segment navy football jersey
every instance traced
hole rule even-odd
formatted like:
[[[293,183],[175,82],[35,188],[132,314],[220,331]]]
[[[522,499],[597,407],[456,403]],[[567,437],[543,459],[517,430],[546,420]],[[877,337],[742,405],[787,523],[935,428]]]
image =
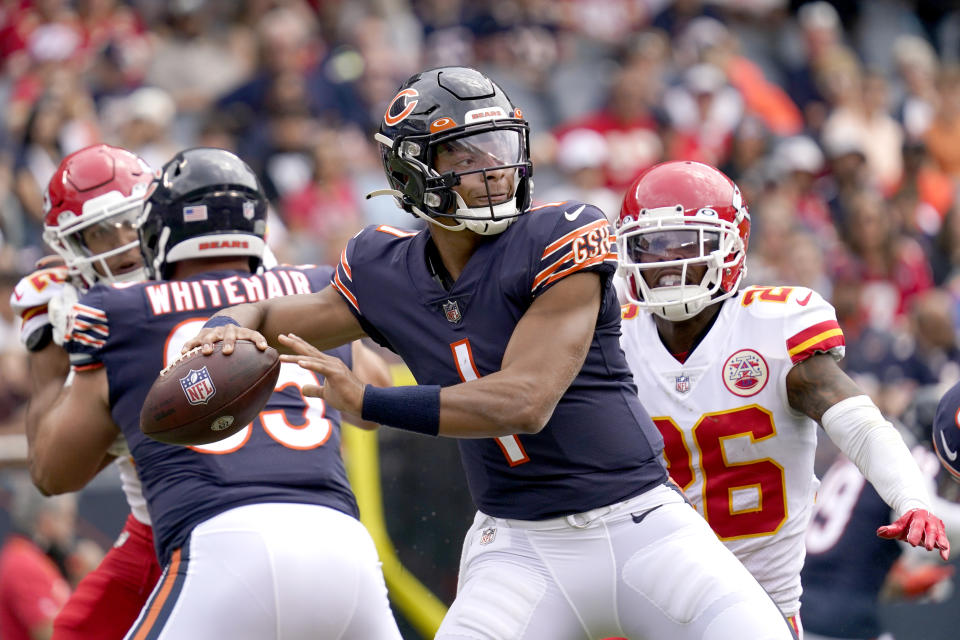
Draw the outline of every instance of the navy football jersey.
[[[139,424],[140,408],[159,371],[178,356],[182,343],[199,332],[203,323],[220,308],[267,298],[316,291],[327,285],[333,270],[329,267],[292,268],[283,266],[258,275],[231,271],[211,272],[181,281],[163,281],[116,285],[98,285],[82,297],[73,310],[74,317],[65,342],[74,370],[106,366],[112,417],[123,431],[136,465],[153,522],[155,539],[161,563],[166,563],[174,550],[183,545],[195,525],[225,510],[251,503],[290,502],[324,505],[357,517],[357,505],[348,484],[340,452],[339,413],[317,398],[306,398],[299,392],[303,385],[323,383],[320,377],[293,364],[283,364],[274,394],[256,420],[233,436],[211,445],[184,447],[159,443],[141,434]],[[327,352],[352,365],[350,344]]]
[[[890,508],[849,459],[841,454],[824,476],[806,538],[806,561],[801,574],[803,590],[801,612],[804,627],[814,633],[837,638],[871,638],[883,633],[878,608],[878,599],[888,573],[903,551],[901,543],[877,537],[876,529],[891,522],[893,515]],[[924,476],[929,479],[931,492],[935,492],[935,482],[940,466],[934,453],[923,446],[917,445],[910,450]]]
[[[806,559],[802,571],[801,617],[805,629],[811,632],[838,638],[874,638],[882,632],[878,615],[877,599],[888,572],[902,552],[897,542],[877,537],[875,529],[890,522],[891,510],[852,462],[841,455],[824,476],[806,536]]]
[[[449,292],[432,275],[425,257],[430,231],[411,233],[386,226],[368,227],[355,236],[346,247],[332,282],[370,337],[401,356],[420,384],[453,385],[498,371],[516,324],[539,295],[570,274],[588,271],[600,273],[603,283],[603,298],[592,343],[582,369],[562,397],[546,427],[538,434],[458,441],[471,495],[480,511],[496,517],[535,520],[581,512],[629,498],[667,479],[661,459],[662,438],[642,406],[619,343],[620,315],[611,277],[617,264],[607,220],[598,209],[575,201],[538,207],[521,216],[504,233],[484,239]]]

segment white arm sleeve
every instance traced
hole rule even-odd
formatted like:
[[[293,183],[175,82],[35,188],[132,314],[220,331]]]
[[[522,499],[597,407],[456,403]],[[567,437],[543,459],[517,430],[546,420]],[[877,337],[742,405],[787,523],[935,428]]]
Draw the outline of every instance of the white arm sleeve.
[[[868,396],[862,395],[845,399],[829,408],[822,416],[821,424],[831,439],[860,470],[882,498],[899,517],[914,507],[930,511],[930,499],[927,484],[918,466],[899,433],[882,415],[880,411]]]

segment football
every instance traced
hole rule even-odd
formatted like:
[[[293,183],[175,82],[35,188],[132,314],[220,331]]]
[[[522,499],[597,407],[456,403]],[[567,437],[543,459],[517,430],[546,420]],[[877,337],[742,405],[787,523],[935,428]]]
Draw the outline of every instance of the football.
[[[145,435],[160,442],[179,445],[199,445],[212,443],[231,436],[249,424],[263,408],[273,391],[279,375],[280,364],[278,352],[273,347],[261,352],[252,341],[237,340],[233,353],[225,356],[222,352],[222,342],[215,343],[213,353],[208,356],[202,355],[199,347],[182,355],[162,371],[152,385],[141,409],[140,428]]]

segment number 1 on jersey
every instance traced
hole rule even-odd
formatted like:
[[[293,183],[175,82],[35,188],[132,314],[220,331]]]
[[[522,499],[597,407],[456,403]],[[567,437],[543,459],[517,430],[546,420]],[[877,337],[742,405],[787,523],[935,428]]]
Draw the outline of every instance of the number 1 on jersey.
[[[480,375],[473,360],[469,339],[463,339],[450,345],[459,375],[464,382],[478,379]],[[530,461],[519,439],[516,435],[495,438],[498,444],[502,450],[510,466],[515,466]]]

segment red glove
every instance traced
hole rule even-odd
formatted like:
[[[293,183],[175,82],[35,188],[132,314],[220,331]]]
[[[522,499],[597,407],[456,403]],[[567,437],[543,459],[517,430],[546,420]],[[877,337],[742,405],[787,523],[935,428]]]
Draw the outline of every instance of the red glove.
[[[925,510],[916,508],[910,510],[890,525],[882,526],[877,529],[877,535],[882,538],[906,541],[913,546],[923,546],[928,550],[939,549],[941,558],[948,561],[950,545],[945,533],[943,522],[937,517]]]

